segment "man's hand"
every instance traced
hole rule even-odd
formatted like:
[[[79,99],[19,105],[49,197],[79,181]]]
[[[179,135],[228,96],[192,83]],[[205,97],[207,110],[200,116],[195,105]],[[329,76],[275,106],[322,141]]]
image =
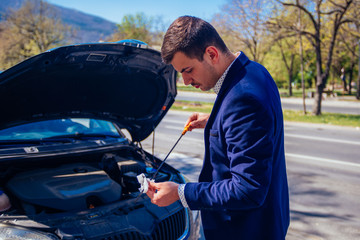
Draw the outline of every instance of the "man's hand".
[[[193,129],[200,128],[205,128],[207,122],[209,118],[210,114],[204,113],[199,113],[195,112],[197,113],[193,113],[188,119],[185,125],[185,126],[191,123],[189,127],[189,131],[192,131]]]
[[[149,182],[149,188],[146,194],[147,194],[149,198],[150,198],[152,203],[157,205],[160,207],[164,207],[169,205],[173,203],[178,200],[179,200],[178,189],[178,184],[173,182],[163,182],[159,183]]]

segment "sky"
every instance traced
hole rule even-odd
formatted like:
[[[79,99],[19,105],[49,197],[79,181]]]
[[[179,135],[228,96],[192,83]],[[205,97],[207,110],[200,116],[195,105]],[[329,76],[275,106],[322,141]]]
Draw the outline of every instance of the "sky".
[[[152,0],[131,0],[133,1],[125,0],[46,0],[50,3],[69,8],[75,9],[87,13],[98,16],[116,23],[120,23],[124,15],[130,14],[143,13],[148,17],[154,17],[161,16],[164,22],[169,24],[178,17],[184,15],[190,15],[199,17],[209,22],[214,14],[220,12],[222,6],[228,2],[228,0]]]

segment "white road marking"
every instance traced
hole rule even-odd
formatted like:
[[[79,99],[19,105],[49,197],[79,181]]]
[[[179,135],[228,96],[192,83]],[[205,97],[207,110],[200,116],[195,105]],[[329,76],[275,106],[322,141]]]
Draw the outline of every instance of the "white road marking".
[[[288,157],[290,157],[307,160],[309,161],[322,162],[341,165],[353,167],[360,167],[360,163],[356,163],[338,160],[318,157],[304,155],[289,153],[284,154]],[[310,140],[323,141],[337,143],[349,144],[354,145],[360,145],[360,142],[356,141],[352,141],[336,139],[324,138],[322,137],[308,136],[297,134],[286,134],[285,132],[285,137],[291,137]],[[178,120],[174,120],[166,119],[165,122],[172,124],[180,124],[181,127],[184,123],[185,122]],[[183,128],[179,127],[168,125],[163,126],[168,129],[172,129],[177,130],[180,132]],[[190,140],[198,143],[203,144],[203,140],[201,139],[194,139],[194,138]],[[195,132],[203,133],[203,129],[194,129],[196,130],[192,130]]]
[[[317,157],[302,155],[299,154],[285,153],[286,157],[292,157],[297,158],[314,161],[320,162],[324,162],[329,163],[342,165],[347,166],[356,167],[360,167],[360,164],[351,162],[344,161],[331,159]]]
[[[360,140],[359,142],[355,141],[342,140],[338,139],[325,138],[321,137],[308,136],[296,134],[286,134],[285,132],[285,137],[293,137],[298,138],[311,140],[324,141],[338,143],[343,143],[347,144],[360,145]]]

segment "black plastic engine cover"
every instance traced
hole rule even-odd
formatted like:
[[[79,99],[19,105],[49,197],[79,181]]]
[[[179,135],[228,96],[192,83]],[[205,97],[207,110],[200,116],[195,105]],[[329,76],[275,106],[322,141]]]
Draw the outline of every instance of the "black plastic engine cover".
[[[8,189],[21,200],[31,204],[65,211],[74,210],[81,210],[89,207],[89,200],[104,204],[116,201],[120,199],[122,191],[122,187],[108,176],[104,171],[86,164],[71,164],[53,169],[42,169],[21,173],[13,177],[7,184]]]

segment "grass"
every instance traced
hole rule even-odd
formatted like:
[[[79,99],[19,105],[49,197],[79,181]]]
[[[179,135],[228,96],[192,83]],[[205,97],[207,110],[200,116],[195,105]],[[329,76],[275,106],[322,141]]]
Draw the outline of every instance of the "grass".
[[[334,94],[338,97],[354,97],[354,102],[356,99],[355,100],[356,93],[356,89],[352,89],[352,93],[351,95],[347,93],[343,92],[344,91],[340,89],[336,89],[335,91],[334,89]],[[298,89],[294,88],[293,90],[292,88],[292,97],[302,98],[302,89]],[[279,91],[281,97],[290,97],[288,89],[280,88]],[[312,88],[308,88],[310,89],[305,89],[305,94],[307,97],[309,93],[312,92],[314,93],[316,90]]]
[[[292,93],[293,95],[291,97],[302,97],[302,89],[292,89]],[[290,97],[289,94],[287,93],[289,93],[288,89],[285,89],[281,88],[283,89],[279,89],[280,96],[283,97]],[[313,92],[316,90],[314,89],[305,89],[305,94],[307,97],[308,92]]]
[[[290,121],[310,123],[316,123],[334,125],[354,127],[360,127],[360,115],[345,114],[333,113],[322,113],[322,115],[318,116],[311,115],[310,112],[305,115],[303,111],[287,110],[283,111],[285,121]],[[172,110],[176,110],[194,112],[199,112],[210,113],[213,106],[212,103],[201,102],[183,101],[176,101],[171,108]]]
[[[284,120],[287,121],[293,121],[311,123],[316,123],[334,125],[345,126],[356,127],[360,127],[360,115],[345,114],[335,113],[329,113],[323,112],[320,116],[316,116],[312,115],[309,111],[306,115],[301,111],[287,110],[283,110],[284,114]]]

